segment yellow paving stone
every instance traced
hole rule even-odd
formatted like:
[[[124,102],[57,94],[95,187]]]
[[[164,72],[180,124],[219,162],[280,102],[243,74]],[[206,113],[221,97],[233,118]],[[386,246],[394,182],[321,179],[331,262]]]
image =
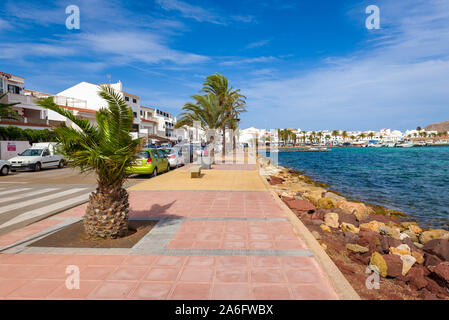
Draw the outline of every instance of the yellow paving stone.
[[[180,169],[164,174],[160,175],[154,178],[149,179],[128,189],[131,191],[158,190],[224,190],[247,191],[263,191],[267,190],[259,175],[257,170],[202,170],[202,178],[190,178],[190,172],[187,170],[178,170]]]

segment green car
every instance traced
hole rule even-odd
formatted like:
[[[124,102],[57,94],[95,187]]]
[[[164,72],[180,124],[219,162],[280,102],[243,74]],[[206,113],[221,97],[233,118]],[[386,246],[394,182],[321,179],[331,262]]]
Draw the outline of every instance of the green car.
[[[140,152],[136,155],[136,159],[133,166],[126,168],[126,172],[130,174],[150,174],[154,177],[159,173],[169,171],[170,167],[169,162],[164,152],[160,150],[156,149],[149,148],[145,148]]]

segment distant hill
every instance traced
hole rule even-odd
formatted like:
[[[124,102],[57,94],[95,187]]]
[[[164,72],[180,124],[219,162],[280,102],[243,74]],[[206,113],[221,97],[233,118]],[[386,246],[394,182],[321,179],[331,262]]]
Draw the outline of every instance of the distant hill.
[[[428,131],[436,131],[440,132],[442,131],[446,132],[449,131],[449,119],[448,121],[444,121],[439,123],[431,124],[425,127],[425,130]]]

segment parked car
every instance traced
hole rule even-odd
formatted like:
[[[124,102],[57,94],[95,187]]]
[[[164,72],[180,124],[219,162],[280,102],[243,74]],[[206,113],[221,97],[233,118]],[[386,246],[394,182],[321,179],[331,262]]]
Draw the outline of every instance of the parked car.
[[[0,175],[4,175],[2,176],[8,175],[10,169],[10,165],[9,161],[4,160],[0,160]]]
[[[63,155],[57,153],[57,143],[34,143],[30,148],[24,151],[17,156],[9,159],[11,165],[10,169],[13,173],[17,170],[30,170],[39,171],[43,168],[53,167],[64,168],[66,161]]]
[[[184,165],[184,157],[183,157],[181,148],[171,148],[167,149],[164,149],[165,154],[166,153],[168,161],[169,161],[171,169],[172,168],[177,168],[180,166]]]
[[[146,148],[137,154],[133,166],[126,168],[126,172],[130,174],[151,174],[154,178],[159,173],[165,172],[170,170],[169,162],[166,156],[162,150],[151,148]]]

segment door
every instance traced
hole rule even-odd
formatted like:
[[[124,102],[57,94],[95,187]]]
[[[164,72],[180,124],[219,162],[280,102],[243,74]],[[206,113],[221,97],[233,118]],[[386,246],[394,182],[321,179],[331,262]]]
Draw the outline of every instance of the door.
[[[168,160],[164,152],[160,150],[157,150],[158,156],[159,156],[160,166],[160,172],[167,170],[168,166]],[[158,170],[159,172],[159,169]]]
[[[49,150],[48,149],[44,149],[42,153],[42,159],[41,164],[43,168],[48,167],[53,165],[52,160],[53,160]]]
[[[152,150],[151,152],[152,156],[152,160],[154,165],[157,170],[158,173],[162,172],[160,164],[160,159],[159,155],[156,150]]]

